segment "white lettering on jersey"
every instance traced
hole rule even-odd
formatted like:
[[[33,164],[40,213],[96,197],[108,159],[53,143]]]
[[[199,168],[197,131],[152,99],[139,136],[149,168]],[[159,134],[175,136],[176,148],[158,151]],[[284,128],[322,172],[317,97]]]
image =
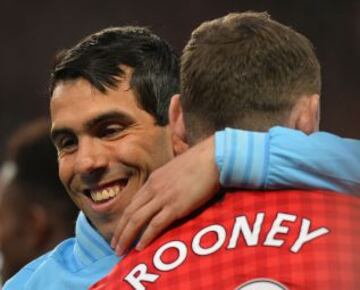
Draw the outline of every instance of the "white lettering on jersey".
[[[241,231],[243,234],[244,239],[247,246],[256,246],[258,243],[259,236],[261,228],[264,218],[264,213],[259,213],[256,215],[256,219],[252,230],[251,232],[250,227],[246,216],[241,216],[236,218],[231,237],[228,247],[228,249],[232,249],[236,247]]]
[[[165,244],[158,249],[155,254],[153,260],[154,265],[158,270],[163,271],[170,271],[176,268],[183,263],[187,256],[187,248],[185,244],[185,243],[178,241],[172,241]],[[172,262],[167,264],[162,261],[161,257],[164,252],[171,248],[175,248],[178,252],[178,257]]]
[[[144,290],[146,289],[142,283],[143,282],[154,282],[161,276],[157,274],[148,273],[146,264],[139,264],[131,270],[131,272],[123,279],[131,285],[133,289],[140,290]]]
[[[213,224],[202,229],[194,235],[191,244],[188,245],[181,241],[171,241],[161,246],[155,253],[153,257],[153,262],[154,266],[159,272],[159,274],[149,273],[146,264],[139,264],[132,269],[124,279],[133,289],[140,290],[146,289],[142,282],[149,282],[153,283],[161,276],[161,272],[167,272],[175,269],[183,264],[186,259],[189,252],[188,248],[191,247],[194,253],[201,256],[210,255],[219,250],[225,243],[227,233],[225,227],[218,224]],[[250,225],[246,216],[241,216],[235,217],[233,228],[227,249],[235,249],[239,245],[237,244],[241,233],[247,246],[256,246],[259,242],[259,236],[263,226],[265,215],[263,212],[257,214],[251,230]],[[290,226],[285,226],[283,222],[290,222],[294,223],[297,219],[297,216],[279,212],[274,220],[263,244],[265,246],[280,247],[284,244],[285,240],[276,238],[276,234],[288,234]],[[311,231],[311,220],[302,218],[298,236],[296,240],[289,250],[296,254],[302,249],[303,245],[319,237],[329,233],[329,229],[322,227],[315,230]],[[217,236],[217,240],[212,246],[205,248],[200,244],[205,235],[214,232]],[[164,252],[172,248],[178,251],[178,255],[174,261],[167,263],[163,261],[162,256]]]
[[[226,233],[225,228],[219,225],[212,225],[203,229],[196,234],[193,239],[192,244],[192,248],[194,252],[195,253],[201,256],[203,256],[211,254],[215,252],[220,249],[220,247],[224,244],[226,237]],[[201,240],[203,236],[211,232],[213,232],[217,234],[217,241],[210,247],[206,249],[201,246]]]
[[[282,225],[283,221],[288,221],[293,222],[298,218],[294,215],[286,214],[282,213],[278,213],[276,218],[272,225],[272,226],[268,234],[264,243],[265,246],[269,246],[280,247],[284,242],[284,240],[276,239],[275,238],[276,234],[281,233],[285,234],[289,232],[289,227],[283,226]]]
[[[303,218],[300,233],[298,238],[290,250],[295,253],[297,253],[305,243],[310,241],[316,238],[326,234],[329,233],[329,229],[322,227],[317,229],[311,232],[309,232],[310,227],[311,223],[309,219]]]

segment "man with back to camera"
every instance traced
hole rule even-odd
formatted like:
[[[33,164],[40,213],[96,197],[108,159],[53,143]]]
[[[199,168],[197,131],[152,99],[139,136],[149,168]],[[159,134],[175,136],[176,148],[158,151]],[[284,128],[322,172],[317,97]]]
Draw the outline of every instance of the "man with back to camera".
[[[60,177],[72,198],[82,211],[77,220],[75,238],[65,241],[48,254],[30,263],[5,285],[5,289],[84,289],[107,273],[119,260],[109,245],[117,220],[135,192],[140,188],[151,171],[168,161],[173,155],[173,146],[180,150],[183,145],[175,134],[169,132],[167,126],[167,111],[171,96],[178,91],[178,68],[176,56],[168,45],[147,29],[136,27],[122,27],[103,30],[90,36],[71,49],[60,55],[52,74],[51,95],[52,137],[58,151]],[[174,145],[170,143],[170,135],[174,140]]]
[[[266,133],[252,135],[253,132],[228,130],[222,133],[218,132],[215,143],[215,137],[208,138],[154,172],[139,192],[138,191],[121,217],[112,244],[120,256],[136,241],[136,248],[140,250],[146,246],[168,226],[176,220],[185,216],[208,201],[216,192],[219,186],[261,189],[288,188],[308,188],[329,189],[333,191],[360,194],[360,140],[342,139],[328,133],[320,132],[308,135],[301,132],[280,127],[273,127]],[[223,112],[220,107],[216,112],[221,114]],[[250,163],[252,171],[246,170]],[[181,198],[186,194],[188,199]]]
[[[360,258],[353,254],[360,244],[360,201],[358,197],[331,192],[315,191],[286,190],[280,191],[250,191],[221,195],[206,208],[197,213],[195,217],[170,230],[142,252],[131,251],[117,266],[110,275],[90,289],[165,289],[171,285],[171,289],[287,289],[357,289]],[[181,96],[174,96],[170,107],[170,128],[181,138],[193,145],[225,126],[249,129],[264,130],[278,123],[310,133],[317,130],[320,86],[320,68],[311,44],[305,37],[291,29],[270,19],[267,14],[249,12],[230,15],[204,23],[194,31],[182,57],[181,79],[182,83]],[[213,111],[218,107],[225,115],[220,115]]]
[[[2,281],[5,282],[29,262],[50,250],[61,241],[73,235],[73,229],[78,210],[70,199],[64,193],[64,189],[58,177],[56,152],[49,137],[49,120],[41,118],[27,123],[22,126],[11,135],[8,142],[4,161],[1,171],[1,178],[3,185],[0,191],[0,249],[3,259],[1,274]]]

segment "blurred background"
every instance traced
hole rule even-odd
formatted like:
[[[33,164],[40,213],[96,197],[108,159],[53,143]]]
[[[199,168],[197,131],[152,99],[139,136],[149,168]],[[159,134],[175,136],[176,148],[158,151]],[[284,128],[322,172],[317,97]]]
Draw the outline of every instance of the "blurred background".
[[[353,0],[339,1],[323,0],[281,1],[277,0],[267,1],[244,0],[222,1],[190,0],[176,1],[135,1],[105,0],[101,1],[79,0],[68,1],[62,0],[40,0],[36,1],[14,0],[1,0],[0,5],[0,83],[0,162],[2,157],[7,136],[22,123],[48,112],[48,98],[47,92],[48,73],[55,53],[61,49],[72,46],[81,38],[102,28],[127,24],[148,26],[161,36],[169,41],[180,54],[192,30],[203,21],[222,16],[230,12],[248,10],[267,11],[277,20],[292,27],[306,35],[314,44],[322,66],[323,83],[322,98],[322,129],[347,137],[360,138],[360,101],[358,90],[360,79],[359,67],[360,63],[360,1]]]

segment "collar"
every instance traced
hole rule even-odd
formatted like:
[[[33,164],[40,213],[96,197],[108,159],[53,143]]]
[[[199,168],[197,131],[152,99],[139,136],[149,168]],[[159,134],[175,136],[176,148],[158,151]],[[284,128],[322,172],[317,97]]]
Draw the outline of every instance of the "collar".
[[[115,255],[115,253],[110,246],[105,240],[99,233],[88,221],[86,217],[83,212],[80,212],[76,222],[76,229],[75,233],[76,237],[76,241],[74,249],[74,253],[77,259],[80,263],[84,265],[88,265],[95,262],[103,257],[111,255]]]

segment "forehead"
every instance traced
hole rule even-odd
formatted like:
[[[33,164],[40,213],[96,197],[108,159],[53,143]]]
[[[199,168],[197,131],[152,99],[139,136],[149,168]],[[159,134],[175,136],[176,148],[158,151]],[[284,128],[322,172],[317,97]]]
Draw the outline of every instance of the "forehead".
[[[139,122],[153,122],[154,118],[140,106],[134,93],[129,84],[129,79],[125,78],[121,80],[116,88],[107,90],[105,94],[95,88],[85,79],[80,78],[75,80],[60,82],[56,87],[53,93],[50,104],[52,127],[60,127],[65,126],[70,127],[77,126],[96,118],[101,115],[116,111],[120,114],[123,114]]]

